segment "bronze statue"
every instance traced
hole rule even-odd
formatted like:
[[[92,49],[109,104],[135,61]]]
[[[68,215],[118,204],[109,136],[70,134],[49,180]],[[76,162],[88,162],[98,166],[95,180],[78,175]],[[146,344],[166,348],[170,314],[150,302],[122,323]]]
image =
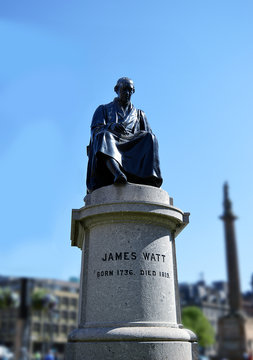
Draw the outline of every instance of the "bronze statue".
[[[111,103],[99,106],[94,113],[91,125],[91,139],[88,148],[88,153],[89,159],[87,173],[87,189],[89,193],[100,187],[112,184],[124,184],[129,182],[160,187],[163,181],[161,176],[159,163],[158,148],[158,143],[156,138],[152,132],[144,112],[134,107],[131,102],[131,97],[135,90],[133,81],[127,77],[123,77],[118,80],[114,89],[118,96]]]

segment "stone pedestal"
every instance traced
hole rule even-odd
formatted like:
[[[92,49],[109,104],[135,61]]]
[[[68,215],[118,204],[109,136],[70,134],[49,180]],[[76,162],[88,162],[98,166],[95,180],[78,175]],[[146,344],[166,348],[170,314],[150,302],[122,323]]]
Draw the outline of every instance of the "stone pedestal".
[[[248,318],[242,313],[237,313],[225,316],[219,320],[219,348],[218,359],[228,358],[230,360],[242,360],[246,358],[242,354],[248,353],[252,353],[253,347],[253,318]]]
[[[86,206],[78,210],[73,210],[71,235],[72,245],[82,249],[82,260],[79,314],[79,327],[69,334],[66,356],[66,360],[126,360],[194,360],[197,348],[195,335],[191,331],[182,328],[179,303],[175,246],[175,238],[188,222],[189,215],[172,206],[172,200],[164,190],[144,185],[127,184],[118,186],[113,185],[101,188],[86,197]]]

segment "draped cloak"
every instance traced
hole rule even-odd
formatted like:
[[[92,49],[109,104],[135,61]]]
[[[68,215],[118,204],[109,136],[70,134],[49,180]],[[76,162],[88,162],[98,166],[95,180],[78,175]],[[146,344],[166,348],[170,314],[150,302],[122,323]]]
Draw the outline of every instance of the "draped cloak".
[[[145,113],[141,110],[137,109],[131,104],[125,112],[121,107],[116,97],[114,101],[108,104],[99,106],[94,113],[91,125],[91,137],[90,144],[88,148],[88,157],[89,155],[87,174],[87,188],[89,193],[96,189],[113,183],[114,178],[105,165],[105,157],[113,157],[119,164],[121,169],[126,175],[129,182],[160,187],[162,183],[159,161],[158,148],[158,142],[149,125]],[[113,130],[113,123],[120,123],[126,128],[126,135]]]

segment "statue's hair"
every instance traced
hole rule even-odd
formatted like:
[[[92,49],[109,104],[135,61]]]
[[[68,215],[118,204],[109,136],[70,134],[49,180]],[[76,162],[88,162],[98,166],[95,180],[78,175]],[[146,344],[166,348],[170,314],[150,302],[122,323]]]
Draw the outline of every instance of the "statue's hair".
[[[122,84],[127,82],[131,82],[133,83],[133,80],[129,79],[131,78],[125,77],[121,77],[123,78],[118,79],[117,83],[114,88],[114,91],[117,93],[120,86],[122,86]],[[133,86],[133,94],[135,91],[134,83]]]

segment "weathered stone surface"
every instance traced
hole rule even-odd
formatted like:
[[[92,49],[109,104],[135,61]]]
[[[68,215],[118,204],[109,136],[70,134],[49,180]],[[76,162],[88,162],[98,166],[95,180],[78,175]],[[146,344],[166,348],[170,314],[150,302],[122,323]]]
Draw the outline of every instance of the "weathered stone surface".
[[[100,343],[102,342],[86,343],[69,343],[68,348],[67,359],[76,360],[110,360],[114,359],[127,360],[199,360],[197,356],[192,354],[192,344],[189,342],[182,342],[178,341],[170,342],[134,342],[120,341],[118,342],[108,342]]]
[[[98,189],[86,197],[86,206],[78,210],[73,210],[72,219],[72,245],[82,248],[81,290],[80,297],[79,327],[70,334],[66,359],[142,359],[163,360],[167,359],[182,360],[194,360],[192,344],[196,341],[195,335],[188,330],[182,329],[178,293],[175,247],[175,236],[187,225],[189,215],[172,206],[172,201],[164,190],[148,186],[131,184],[122,186],[110,186]]]

